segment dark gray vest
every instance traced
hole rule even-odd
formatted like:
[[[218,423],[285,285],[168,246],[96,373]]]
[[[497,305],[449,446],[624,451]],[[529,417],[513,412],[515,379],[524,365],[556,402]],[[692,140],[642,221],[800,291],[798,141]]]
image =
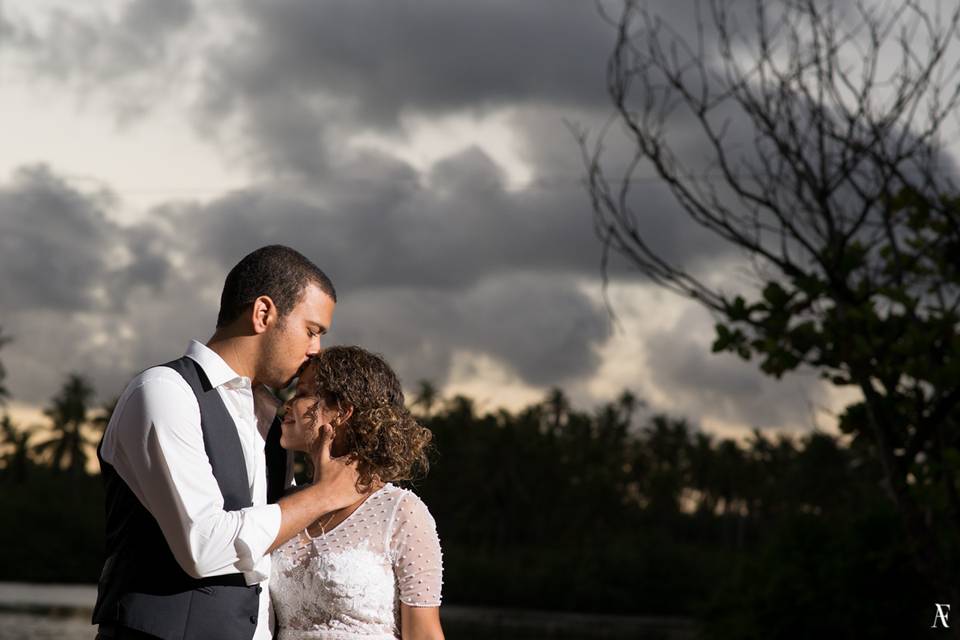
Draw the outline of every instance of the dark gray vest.
[[[177,563],[156,521],[110,465],[104,462],[98,450],[106,495],[106,558],[98,586],[98,596],[93,615],[93,624],[119,625],[170,640],[236,640],[252,638],[257,622],[260,585],[247,586],[241,573],[198,579],[192,578]],[[236,427],[216,389],[212,388],[201,367],[187,356],[165,365],[181,374],[191,387],[199,403],[204,446],[224,500],[224,510],[232,511],[251,506],[252,502],[241,445]],[[286,454],[279,445],[280,425],[276,419],[268,435],[266,449],[269,501],[274,502],[282,495],[286,469]]]

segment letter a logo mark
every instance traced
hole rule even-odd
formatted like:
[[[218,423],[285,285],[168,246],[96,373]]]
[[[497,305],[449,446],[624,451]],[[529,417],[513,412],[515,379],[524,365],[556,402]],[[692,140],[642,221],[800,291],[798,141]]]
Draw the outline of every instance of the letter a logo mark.
[[[951,606],[950,604],[935,604],[937,609],[932,627],[930,628],[938,628],[938,620],[942,623],[943,628],[949,628],[947,620]]]

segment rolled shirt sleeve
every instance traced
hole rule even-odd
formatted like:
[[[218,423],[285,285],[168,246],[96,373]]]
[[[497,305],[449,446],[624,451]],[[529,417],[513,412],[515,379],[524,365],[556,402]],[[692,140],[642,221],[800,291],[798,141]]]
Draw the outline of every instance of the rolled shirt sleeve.
[[[128,385],[104,438],[103,455],[157,521],[177,561],[188,574],[196,578],[243,572],[249,585],[269,577],[269,557],[265,554],[280,530],[281,514],[278,504],[254,506],[237,511],[225,511],[223,499],[203,444],[199,407],[192,391],[180,375],[166,367],[155,367],[142,373]]]
[[[242,522],[235,543],[238,560],[235,566],[246,575],[248,585],[270,578],[270,564],[267,551],[277,537],[281,524],[281,509],[276,503],[241,510]]]

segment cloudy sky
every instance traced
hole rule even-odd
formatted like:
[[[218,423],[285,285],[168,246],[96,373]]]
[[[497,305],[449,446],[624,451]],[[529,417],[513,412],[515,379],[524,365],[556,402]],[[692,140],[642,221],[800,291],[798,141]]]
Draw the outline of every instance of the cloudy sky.
[[[776,384],[733,356],[711,354],[712,319],[698,307],[651,285],[622,265],[614,269],[610,295],[619,322],[610,323],[601,295],[600,246],[594,236],[580,158],[568,121],[595,130],[612,114],[604,89],[604,65],[614,37],[592,3],[584,0],[486,0],[482,2],[337,0],[221,1],[149,0],[85,3],[45,0],[7,0],[0,4],[0,104],[6,123],[0,161],[0,326],[16,340],[0,352],[17,413],[44,405],[70,371],[86,372],[105,401],[137,370],[181,355],[189,339],[211,336],[223,278],[240,256],[265,243],[288,243],[316,261],[335,281],[340,299],[329,343],[357,343],[386,355],[410,389],[420,378],[435,381],[447,393],[468,392],[486,410],[536,401],[553,385],[565,388],[579,407],[592,407],[629,388],[656,409],[687,416],[709,431],[740,436],[754,426],[778,429],[830,428],[838,397],[809,376],[791,376]],[[688,226],[664,189],[652,181],[638,187],[651,233],[666,254],[698,270],[727,269],[733,262],[728,250]]]

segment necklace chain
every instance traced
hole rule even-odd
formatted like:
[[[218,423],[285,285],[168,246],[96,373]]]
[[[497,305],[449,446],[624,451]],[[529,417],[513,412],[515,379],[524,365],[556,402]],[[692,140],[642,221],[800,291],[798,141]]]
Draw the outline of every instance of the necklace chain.
[[[320,527],[321,535],[326,535],[326,527],[332,522],[336,515],[345,509],[349,509],[346,517],[348,517],[362,505],[373,492],[372,492],[360,498],[357,502],[342,509],[335,510],[324,516],[315,520],[314,524]],[[325,517],[325,522],[323,521]]]
[[[325,535],[326,532],[325,525],[322,521],[323,517],[316,519],[315,523],[319,526],[321,531],[321,535]],[[328,525],[333,519],[337,512],[338,511],[334,511],[327,515],[326,520],[326,525]]]

